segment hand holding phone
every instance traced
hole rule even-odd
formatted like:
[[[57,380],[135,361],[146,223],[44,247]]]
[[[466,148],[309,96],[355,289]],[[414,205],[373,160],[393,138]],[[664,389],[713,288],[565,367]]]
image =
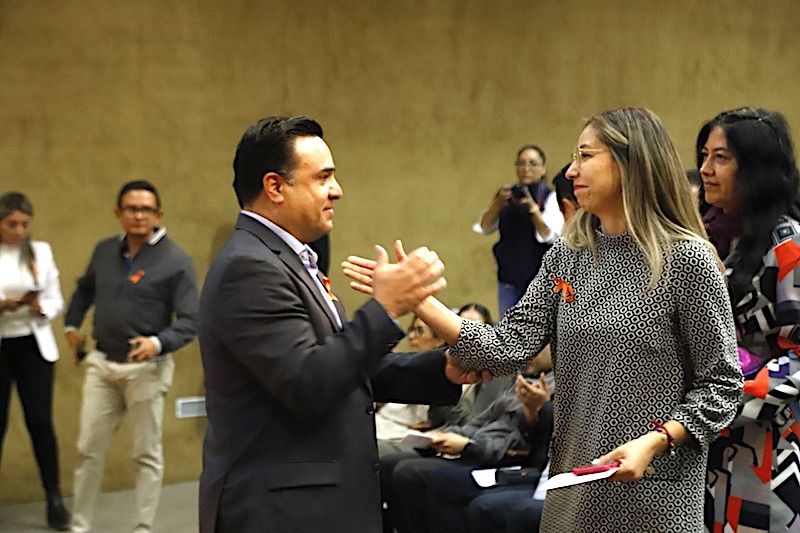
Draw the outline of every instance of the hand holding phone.
[[[578,476],[608,471],[609,470],[620,466],[620,461],[615,461],[610,463],[594,464],[585,465],[577,467],[572,469],[572,473]]]
[[[36,301],[41,291],[39,290],[30,290],[21,297],[20,302],[25,305],[28,305]]]

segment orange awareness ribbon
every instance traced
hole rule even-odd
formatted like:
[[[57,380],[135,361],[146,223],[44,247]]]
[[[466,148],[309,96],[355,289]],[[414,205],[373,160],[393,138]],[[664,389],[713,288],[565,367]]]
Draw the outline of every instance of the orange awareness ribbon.
[[[144,275],[146,273],[142,270],[139,270],[133,274],[129,276],[129,280],[134,284],[137,284]]]
[[[571,302],[574,300],[575,292],[571,285],[567,282],[553,275],[553,281],[555,282],[555,286],[553,290],[554,293],[559,293],[560,291],[562,297],[565,302]]]
[[[322,275],[322,278],[324,286],[330,298],[334,301],[338,301],[338,299],[331,289],[331,284],[330,279],[326,276]]]

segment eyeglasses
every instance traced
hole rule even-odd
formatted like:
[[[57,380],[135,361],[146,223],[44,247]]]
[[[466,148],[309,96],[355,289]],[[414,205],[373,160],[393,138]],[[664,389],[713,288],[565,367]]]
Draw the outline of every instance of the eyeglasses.
[[[536,168],[543,166],[543,163],[540,162],[519,160],[515,162],[515,166],[518,168],[523,168],[527,167]]]
[[[407,335],[409,336],[413,335],[422,336],[427,334],[426,328],[422,326],[410,326],[407,331]]]
[[[604,149],[596,149],[576,148],[571,157],[573,162],[577,168],[581,167],[582,163],[589,159],[591,157],[600,153],[607,152],[610,150]]]
[[[120,209],[125,216],[132,218],[139,214],[146,216],[152,216],[158,213],[160,209],[156,208],[147,206],[142,207],[126,206]]]

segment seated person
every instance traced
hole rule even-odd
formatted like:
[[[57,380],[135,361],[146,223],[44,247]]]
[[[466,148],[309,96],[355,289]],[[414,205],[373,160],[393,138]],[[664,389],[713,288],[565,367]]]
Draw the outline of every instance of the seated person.
[[[498,377],[487,383],[478,383],[464,386],[462,395],[458,403],[454,406],[441,406],[431,407],[428,413],[427,427],[417,429],[443,428],[462,425],[484,412],[492,403],[506,392],[511,385],[512,378],[508,377]],[[490,311],[484,306],[478,303],[466,303],[458,312],[458,316],[483,323],[493,323]]]
[[[467,532],[474,533],[538,533],[546,491],[543,486],[548,477],[549,463],[538,478],[531,472],[527,472],[526,483],[499,485],[483,489],[464,477],[463,471],[439,472],[428,481],[428,494],[430,500],[438,502],[436,512],[431,514],[431,533]],[[574,193],[573,183],[565,177],[568,164],[555,176],[553,183],[559,207],[566,221],[579,209]]]
[[[499,485],[484,490],[468,503],[466,511],[466,522],[446,524],[442,526],[434,525],[432,531],[436,533],[462,532],[477,533],[538,533],[546,492],[543,486],[548,478],[549,462],[538,479],[530,477],[527,484]],[[464,515],[457,509],[457,516]],[[438,493],[432,492],[433,497]]]
[[[514,385],[483,414],[465,426],[451,428],[445,432],[431,432],[433,439],[431,446],[441,456],[423,457],[418,453],[404,453],[392,454],[382,458],[381,481],[385,504],[384,531],[391,531],[393,526],[401,533],[423,533],[431,530],[431,517],[439,511],[428,490],[429,481],[442,469],[461,469],[463,476],[469,477],[469,472],[476,466],[492,466],[522,461],[523,456],[528,455],[525,463],[540,469],[544,468],[552,427],[552,409],[549,402],[550,394],[546,378],[544,374],[530,382],[520,376],[515,379]],[[460,487],[453,486],[452,490],[457,491]]]
[[[425,405],[392,403],[379,404],[375,417],[377,439],[379,456],[402,451],[413,451],[408,447],[403,446],[401,441],[411,427],[418,427],[427,422],[429,406]],[[444,346],[444,341],[429,328],[421,319],[414,317],[410,327],[407,332],[411,351],[416,352],[430,351]]]

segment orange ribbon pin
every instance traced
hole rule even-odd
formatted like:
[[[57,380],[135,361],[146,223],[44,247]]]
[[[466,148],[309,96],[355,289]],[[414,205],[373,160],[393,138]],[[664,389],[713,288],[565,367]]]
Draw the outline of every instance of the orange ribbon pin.
[[[559,293],[560,291],[562,297],[565,302],[571,302],[574,300],[575,292],[571,285],[567,282],[553,275],[553,281],[555,282],[555,286],[553,290],[554,293]]]
[[[129,276],[129,280],[134,284],[137,284],[144,275],[146,273],[142,270],[139,270],[133,274]]]
[[[338,301],[338,299],[332,291],[331,288],[331,284],[330,279],[326,276],[322,275],[322,278],[324,286],[330,298],[334,301]]]

